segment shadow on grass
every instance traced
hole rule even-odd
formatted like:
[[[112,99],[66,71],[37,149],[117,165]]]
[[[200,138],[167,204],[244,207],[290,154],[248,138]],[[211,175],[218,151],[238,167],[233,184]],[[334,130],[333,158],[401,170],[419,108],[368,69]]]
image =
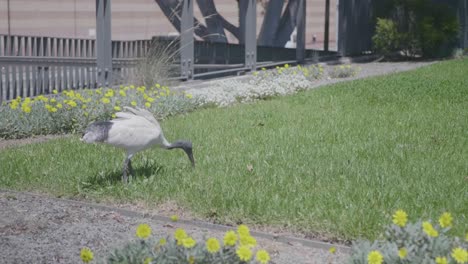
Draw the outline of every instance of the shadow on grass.
[[[102,171],[88,177],[85,181],[81,183],[83,189],[94,190],[109,186],[114,186],[122,184],[122,177],[123,173],[122,168],[117,168],[111,171]],[[146,161],[142,164],[133,164],[133,174],[130,176],[129,174],[129,182],[136,181],[140,181],[153,175],[164,173],[165,167],[161,165],[157,164],[153,162]]]

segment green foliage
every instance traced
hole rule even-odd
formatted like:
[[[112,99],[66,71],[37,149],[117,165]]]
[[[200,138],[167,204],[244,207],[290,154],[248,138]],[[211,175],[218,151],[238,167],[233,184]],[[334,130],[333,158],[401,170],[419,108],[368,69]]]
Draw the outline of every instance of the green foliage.
[[[191,237],[187,235],[183,229],[177,229],[175,235],[157,239],[149,238],[139,239],[128,243],[122,248],[114,250],[107,258],[106,263],[111,264],[149,264],[153,263],[164,264],[169,264],[188,263],[192,264],[203,263],[230,263],[234,264],[249,263],[268,263],[270,258],[267,252],[263,250],[255,250],[256,244],[256,240],[250,235],[249,231],[244,234],[232,231],[227,232],[225,236],[229,233],[236,239],[228,243],[224,238],[224,242],[214,238],[204,239],[197,242]],[[241,247],[245,254],[238,252]],[[248,257],[248,259],[241,260],[241,258]]]
[[[398,50],[403,51],[406,55],[411,56],[419,55],[425,57],[436,57],[449,56],[456,42],[459,29],[459,24],[454,10],[448,4],[440,3],[436,3],[430,0],[388,0],[378,4],[382,8],[377,11],[377,20],[376,31],[373,40],[374,45],[377,51],[387,55],[387,51]]]
[[[378,240],[372,241],[363,240],[354,242],[353,244],[350,262],[354,264],[367,263],[369,253],[373,251],[378,251],[383,257],[384,263],[388,264],[411,263],[435,263],[436,259],[444,257],[447,259],[447,263],[467,263],[465,262],[457,262],[456,258],[453,254],[454,249],[460,248],[466,250],[468,247],[468,241],[464,241],[464,238],[454,236],[450,234],[451,225],[442,227],[440,223],[434,225],[428,221],[417,220],[416,222],[407,224],[401,226],[394,224],[388,225],[382,238]]]
[[[354,76],[360,71],[360,68],[355,66],[349,65],[350,64],[346,65],[342,65],[336,66],[330,69],[329,72],[329,76],[332,78],[346,78]]]
[[[376,30],[375,34],[372,39],[375,47],[376,51],[384,55],[388,55],[392,52],[397,51],[400,47],[400,41],[401,37],[397,29],[396,23],[389,19],[378,18],[377,21]]]
[[[35,98],[17,98],[9,103],[0,106],[0,138],[20,138],[36,135],[72,133],[82,132],[91,121],[110,119],[114,113],[123,110],[123,106],[137,106],[149,109],[160,119],[173,115],[190,111],[196,108],[196,102],[190,99],[191,95],[172,93],[168,87],[157,84],[154,86],[148,87],[123,86],[119,89],[101,88],[95,90],[63,91],[60,95],[56,90],[54,95],[48,96],[39,96]]]

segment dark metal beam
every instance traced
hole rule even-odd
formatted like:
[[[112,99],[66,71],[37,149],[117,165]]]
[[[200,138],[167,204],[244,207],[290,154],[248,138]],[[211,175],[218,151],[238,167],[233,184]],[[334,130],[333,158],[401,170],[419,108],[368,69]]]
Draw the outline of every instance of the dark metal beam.
[[[112,52],[111,29],[111,5],[110,7],[111,0],[96,0],[96,46],[97,51],[96,55],[97,59],[97,83],[99,87],[104,86],[110,86],[112,83]]]
[[[296,61],[301,62],[305,60],[305,45],[306,33],[305,35],[306,27],[306,0],[299,0],[299,5],[297,10],[296,37]]]
[[[257,56],[256,51],[257,47],[256,34],[256,0],[248,0],[248,4],[245,21],[245,66],[253,71],[256,69],[256,64]]]
[[[330,0],[325,0],[325,19],[324,38],[324,51],[328,51],[329,49],[329,34],[330,8]]]
[[[181,25],[181,38],[180,43],[181,65],[181,76],[185,79],[192,79],[194,72],[194,43],[193,4],[193,0],[183,0],[182,12]]]

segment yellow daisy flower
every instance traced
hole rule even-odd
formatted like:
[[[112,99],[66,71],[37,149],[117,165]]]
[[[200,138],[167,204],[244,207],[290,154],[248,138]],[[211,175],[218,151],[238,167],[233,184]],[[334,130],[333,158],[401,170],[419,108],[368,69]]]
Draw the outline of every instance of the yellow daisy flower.
[[[434,228],[430,222],[426,221],[425,220],[422,224],[423,230],[428,236],[433,237],[437,237],[438,235],[438,231],[435,229]]]
[[[267,251],[265,250],[259,250],[256,254],[256,260],[262,264],[266,264],[270,261],[270,257]]]
[[[402,210],[398,210],[394,213],[393,218],[393,223],[401,227],[404,227],[406,224],[408,220],[407,218],[408,216],[406,212]]]
[[[136,232],[136,236],[139,238],[144,239],[148,238],[151,234],[151,227],[147,224],[140,224],[137,228]]]
[[[246,246],[240,246],[236,251],[236,253],[240,260],[244,261],[248,261],[252,258],[252,254],[253,254],[250,248]]]
[[[231,246],[235,246],[235,245],[237,241],[237,236],[235,232],[233,231],[227,231],[225,235],[223,240],[224,244],[224,245]]]
[[[462,264],[468,262],[468,254],[467,250],[464,249],[460,247],[459,247],[452,249],[452,253],[451,255],[455,261],[459,264]]]
[[[436,263],[437,264],[448,264],[448,261],[446,257],[436,257],[435,261]]]
[[[439,223],[442,228],[444,228],[451,227],[452,225],[453,218],[450,213],[446,212],[444,213],[443,213],[439,219]]]
[[[206,242],[206,247],[207,251],[211,253],[215,253],[219,251],[220,249],[220,245],[219,241],[215,238],[208,238]]]
[[[93,252],[88,248],[82,248],[80,252],[80,256],[83,262],[86,263],[90,262],[94,257]]]
[[[367,261],[368,259],[368,264],[382,264],[383,262],[383,258],[382,254],[378,251],[374,250],[369,253],[368,256]]]
[[[196,241],[191,237],[187,237],[182,240],[182,245],[186,248],[191,248],[195,246],[196,245]]]
[[[400,259],[404,259],[407,255],[408,253],[406,249],[405,248],[401,248],[400,250],[399,248],[398,254],[400,258]]]

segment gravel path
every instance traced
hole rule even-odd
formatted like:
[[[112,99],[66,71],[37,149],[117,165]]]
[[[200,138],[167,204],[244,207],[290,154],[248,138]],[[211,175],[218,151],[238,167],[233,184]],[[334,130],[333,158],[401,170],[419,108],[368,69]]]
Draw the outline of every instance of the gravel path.
[[[3,263],[80,263],[79,250],[86,246],[94,251],[97,258],[106,256],[112,248],[120,247],[124,242],[134,239],[136,226],[141,223],[147,223],[151,226],[156,237],[164,237],[174,232],[176,228],[183,228],[194,237],[200,239],[205,235],[221,237],[228,228],[223,226],[193,221],[184,221],[172,222],[167,218],[151,213],[145,213],[119,208],[62,199],[52,198],[40,195],[6,191],[0,191],[0,255]],[[348,252],[347,247],[337,246],[337,252],[333,255],[328,252],[329,244],[316,241],[291,238],[256,232],[252,232],[258,241],[259,247],[266,249],[272,256],[272,263],[344,263]]]
[[[180,221],[173,224],[168,218],[157,216],[161,213],[156,211],[143,214],[135,210],[125,210],[118,208],[53,198],[45,196],[0,190],[0,255],[2,259],[1,263],[80,263],[79,256],[79,250],[85,246],[90,247],[98,258],[106,255],[110,249],[117,247],[123,243],[134,238],[134,231],[137,225],[144,222],[151,225],[156,236],[160,237],[173,233],[176,228],[181,227],[185,229],[196,238],[200,238],[205,234],[220,236],[226,231],[226,227],[193,221]],[[254,236],[258,239],[260,247],[267,249],[272,255],[272,263],[344,263],[348,253],[348,248],[339,246],[336,254],[332,255],[327,251],[330,245],[322,242],[255,232]],[[401,62],[397,63],[362,63],[356,64],[362,69],[355,77],[343,79],[331,79],[325,78],[314,83],[311,88],[332,83],[409,70],[428,65],[433,62]],[[181,90],[202,89],[208,93],[214,89],[219,89],[216,81],[202,82],[193,82],[177,88]],[[27,143],[48,140],[48,137],[38,137],[34,139],[26,139],[11,141],[0,140],[0,149]],[[236,77],[241,80],[250,76]]]

